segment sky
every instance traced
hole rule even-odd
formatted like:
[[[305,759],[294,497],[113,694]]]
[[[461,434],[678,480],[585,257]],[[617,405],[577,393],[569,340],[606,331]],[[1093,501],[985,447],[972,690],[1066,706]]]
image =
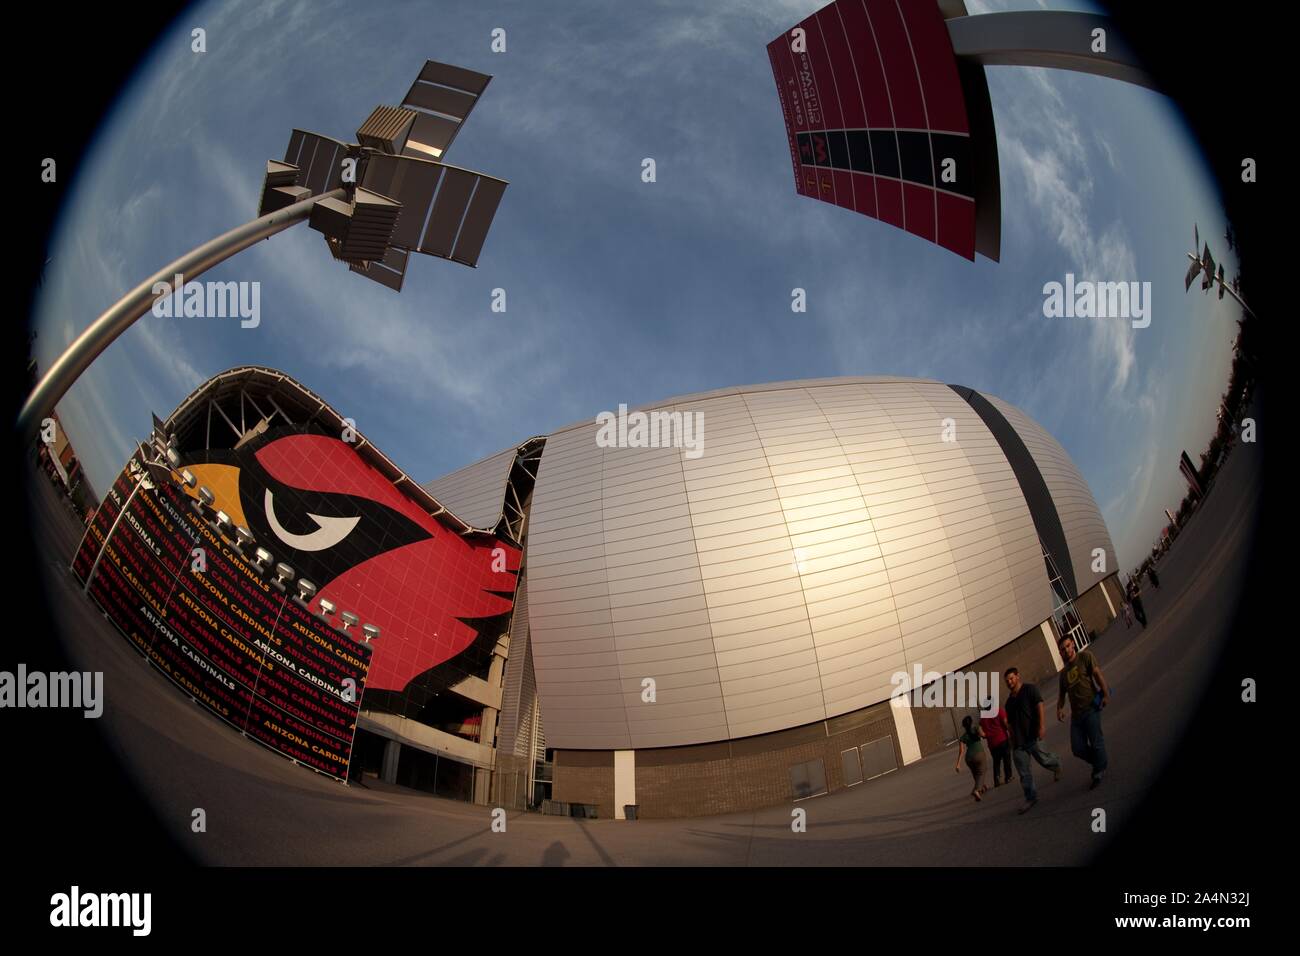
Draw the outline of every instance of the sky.
[[[510,181],[477,267],[414,256],[400,296],[332,260],[319,233],[297,225],[207,272],[204,280],[260,282],[261,324],[245,329],[236,319],[144,317],[105,352],[58,406],[93,488],[102,494],[148,429],[212,374],[246,363],[280,368],[323,397],[417,481],[428,481],[526,439],[609,410],[727,386],[836,375],[915,375],[973,387],[1016,404],[1062,442],[1094,492],[1124,568],[1135,567],[1185,493],[1177,457],[1205,449],[1227,381],[1237,314],[1229,301],[1182,290],[1194,222],[1233,275],[1219,194],[1174,105],[1158,92],[1104,78],[1022,67],[987,68],[1000,154],[1003,234],[1000,262],[969,261],[888,225],[797,195],[766,43],[824,4],[819,0],[672,0],[631,5],[569,0],[356,3],[228,0],[197,4],[176,20],[106,117],[59,216],[34,320],[40,369],[124,292],[185,251],[255,216],[267,158],[280,159],[294,126],[348,141],[376,104],[396,105],[427,58],[494,75],[447,156],[448,162]],[[1043,285],[1065,278],[1151,282],[1151,326],[1135,330],[1126,319],[1045,318]],[[1033,2],[967,2],[971,13],[1035,7]],[[793,288],[806,289],[807,312],[791,311]],[[207,52],[191,50],[193,28],[206,30]],[[506,289],[506,312],[491,311],[494,288]],[[644,158],[655,159],[657,182],[641,181]],[[490,49],[495,28],[505,29],[506,52]]]

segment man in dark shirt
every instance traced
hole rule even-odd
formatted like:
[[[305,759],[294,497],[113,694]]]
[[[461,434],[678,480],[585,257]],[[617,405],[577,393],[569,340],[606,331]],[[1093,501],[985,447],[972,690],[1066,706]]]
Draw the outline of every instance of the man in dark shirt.
[[[1026,803],[1017,811],[1022,814],[1037,804],[1037,794],[1032,775],[1031,758],[1053,773],[1054,779],[1059,781],[1061,774],[1061,763],[1059,757],[1041,748],[1041,741],[1045,733],[1044,706],[1043,698],[1034,684],[1022,682],[1017,668],[1011,667],[1005,671],[1004,678],[1010,693],[1006,707],[1012,738],[1013,758],[1024,793]]]
[[[1090,763],[1092,772],[1091,789],[1099,786],[1108,763],[1101,726],[1101,710],[1109,701],[1109,689],[1096,658],[1090,650],[1077,651],[1073,637],[1067,635],[1061,639],[1060,647],[1065,664],[1060,676],[1057,712],[1058,721],[1064,720],[1064,704],[1068,695],[1071,707],[1071,748],[1074,755]]]
[[[1131,581],[1129,588],[1129,602],[1132,607],[1134,613],[1144,630],[1147,625],[1147,619],[1139,589],[1136,581]]]

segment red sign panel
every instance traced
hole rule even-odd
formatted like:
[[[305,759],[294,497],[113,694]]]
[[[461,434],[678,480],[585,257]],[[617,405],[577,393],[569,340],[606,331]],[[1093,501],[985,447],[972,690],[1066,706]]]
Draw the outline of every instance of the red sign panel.
[[[768,50],[787,130],[797,192],[897,226],[972,260],[975,250],[974,174],[967,109],[956,60],[943,18],[934,0],[835,0],[770,43]]]

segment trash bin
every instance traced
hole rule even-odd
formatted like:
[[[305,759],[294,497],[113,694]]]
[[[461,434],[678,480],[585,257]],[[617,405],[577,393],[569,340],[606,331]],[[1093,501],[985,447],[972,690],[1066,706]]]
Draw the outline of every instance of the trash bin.
[[[628,820],[637,820],[637,815],[638,805],[624,805],[625,817]]]

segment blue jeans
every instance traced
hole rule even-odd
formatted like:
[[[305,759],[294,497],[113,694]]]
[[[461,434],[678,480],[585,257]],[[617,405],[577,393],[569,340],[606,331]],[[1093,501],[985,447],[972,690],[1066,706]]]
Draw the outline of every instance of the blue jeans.
[[[1016,746],[1013,751],[1013,760],[1027,801],[1036,800],[1037,796],[1031,770],[1031,757],[1046,769],[1056,772],[1060,767],[1060,758],[1042,748],[1040,740],[1033,741]]]
[[[1107,768],[1108,762],[1101,725],[1101,712],[1094,707],[1084,713],[1072,716],[1070,731],[1072,753],[1077,757],[1090,763],[1093,777],[1098,779]]]

